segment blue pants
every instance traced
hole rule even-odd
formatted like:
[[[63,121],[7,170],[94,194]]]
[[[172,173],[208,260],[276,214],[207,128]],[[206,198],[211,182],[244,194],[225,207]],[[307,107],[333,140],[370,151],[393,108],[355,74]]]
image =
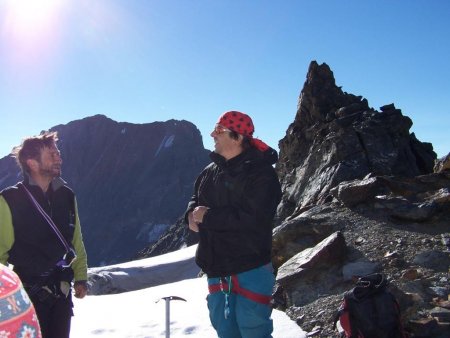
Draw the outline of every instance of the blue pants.
[[[272,338],[273,324],[271,317],[272,309],[270,304],[265,304],[257,300],[251,299],[245,295],[248,290],[251,294],[261,295],[263,298],[270,299],[274,287],[275,279],[273,272],[272,263],[235,275],[237,287],[231,283],[231,291],[228,296],[229,315],[225,319],[225,303],[226,293],[220,290],[211,291],[214,287],[221,284],[220,278],[208,278],[208,283],[211,293],[208,295],[207,300],[211,322],[218,335],[219,338]],[[238,288],[243,289],[245,293],[238,292]]]

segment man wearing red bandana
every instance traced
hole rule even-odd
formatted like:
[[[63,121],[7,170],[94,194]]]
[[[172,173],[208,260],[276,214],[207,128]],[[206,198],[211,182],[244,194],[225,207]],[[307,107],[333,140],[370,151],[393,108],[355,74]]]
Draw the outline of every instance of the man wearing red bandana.
[[[215,143],[215,149],[210,155],[212,162],[201,173],[195,183],[194,193],[188,205],[185,217],[190,229],[199,233],[199,242],[196,254],[196,261],[208,278],[209,295],[207,299],[211,322],[220,338],[265,338],[272,337],[273,325],[271,317],[271,297],[275,279],[271,262],[272,231],[274,215],[281,198],[281,190],[279,181],[273,166],[278,159],[277,152],[259,139],[253,137],[254,127],[252,119],[246,114],[236,111],[229,111],[220,116],[211,134]]]

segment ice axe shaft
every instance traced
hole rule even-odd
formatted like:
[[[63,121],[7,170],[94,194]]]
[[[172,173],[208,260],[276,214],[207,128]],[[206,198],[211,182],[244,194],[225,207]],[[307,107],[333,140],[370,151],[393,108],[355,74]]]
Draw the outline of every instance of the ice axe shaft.
[[[179,300],[187,302],[186,301],[186,300],[180,297],[176,296],[169,296],[160,298],[165,300],[165,308],[166,312],[165,317],[166,321],[165,326],[166,334],[166,338],[170,338],[170,301],[173,300]],[[160,299],[156,301],[157,303]]]

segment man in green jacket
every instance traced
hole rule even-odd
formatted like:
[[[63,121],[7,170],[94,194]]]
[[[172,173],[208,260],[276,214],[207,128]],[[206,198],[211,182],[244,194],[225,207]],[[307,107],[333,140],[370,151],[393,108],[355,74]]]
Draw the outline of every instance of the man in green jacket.
[[[13,154],[22,170],[24,180],[0,192],[0,263],[13,265],[14,270],[20,278],[36,310],[42,332],[44,338],[68,338],[70,333],[70,324],[73,313],[72,292],[72,282],[75,297],[82,298],[87,294],[87,257],[82,238],[75,195],[60,177],[62,161],[56,143],[58,139],[56,132],[46,132],[41,135],[25,139],[22,144],[14,149]]]

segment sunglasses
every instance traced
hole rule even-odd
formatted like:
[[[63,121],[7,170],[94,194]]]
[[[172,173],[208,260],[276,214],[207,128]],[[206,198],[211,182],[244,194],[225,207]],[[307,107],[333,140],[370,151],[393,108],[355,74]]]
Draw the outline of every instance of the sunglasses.
[[[224,127],[218,124],[216,124],[213,131],[218,135],[219,135],[225,132],[231,132],[231,130]]]

